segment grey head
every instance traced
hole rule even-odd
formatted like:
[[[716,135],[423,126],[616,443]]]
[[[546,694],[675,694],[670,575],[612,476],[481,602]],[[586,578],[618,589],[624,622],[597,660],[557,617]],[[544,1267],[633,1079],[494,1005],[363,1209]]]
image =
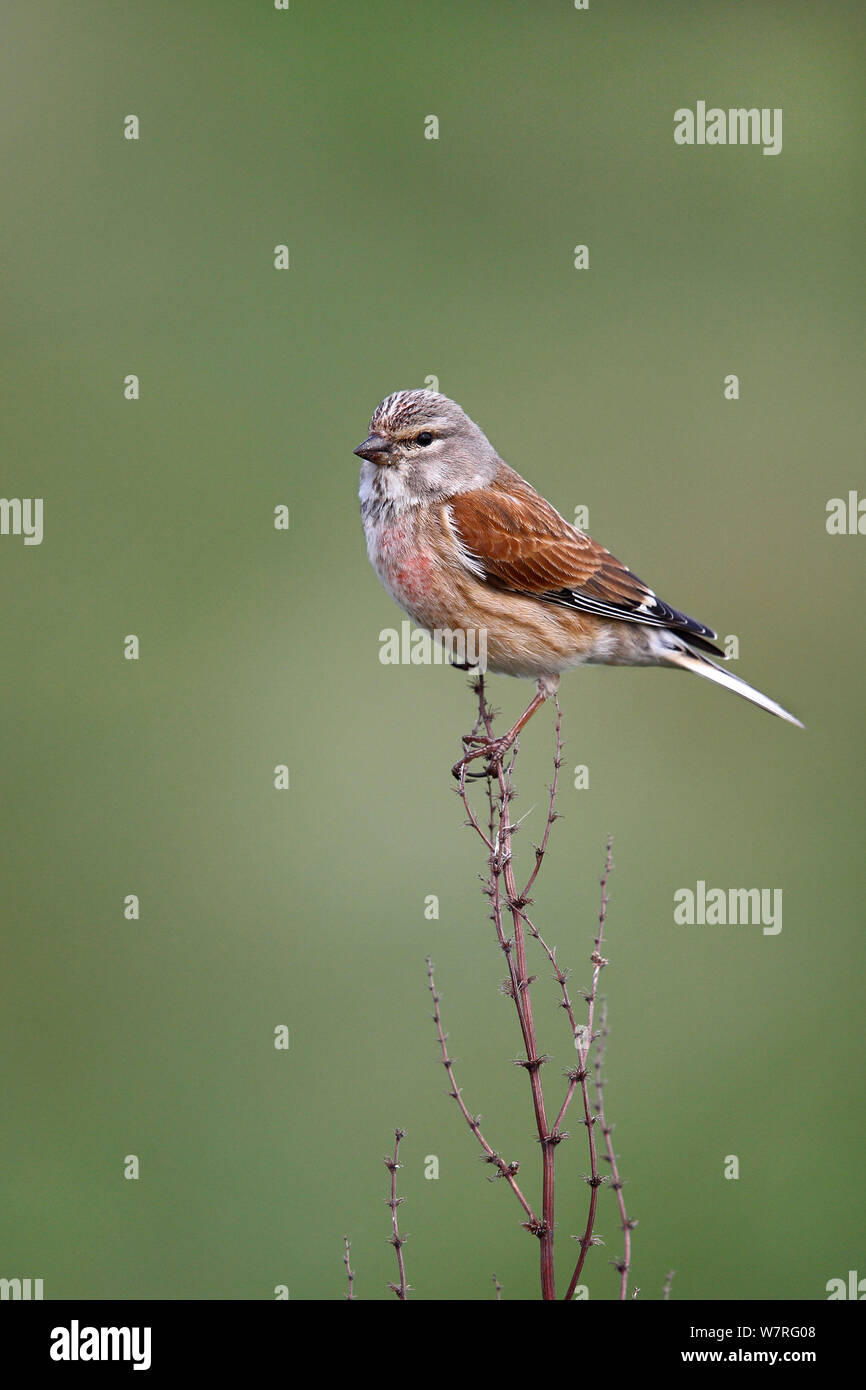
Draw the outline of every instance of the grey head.
[[[369,437],[353,451],[364,460],[361,475],[361,503],[377,500],[395,510],[448,497],[482,486],[492,478],[501,462],[483,432],[452,399],[427,389],[395,391],[380,403],[372,415]]]

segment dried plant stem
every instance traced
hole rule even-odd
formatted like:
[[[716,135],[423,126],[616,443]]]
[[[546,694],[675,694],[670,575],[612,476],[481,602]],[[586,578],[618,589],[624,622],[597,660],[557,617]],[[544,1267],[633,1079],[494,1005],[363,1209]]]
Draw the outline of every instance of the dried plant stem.
[[[563,1135],[548,1123],[540,1070],[546,1059],[538,1052],[530,989],[533,979],[527,970],[524,909],[528,900],[528,891],[537,875],[555,815],[553,808],[561,756],[561,712],[557,701],[557,752],[548,819],[542,843],[536,850],[536,866],[523,892],[519,894],[515,880],[511,843],[516,827],[511,821],[510,804],[514,796],[512,777],[517,748],[515,743],[509,760],[499,759],[487,769],[488,833],[483,832],[467,796],[465,767],[461,774],[459,790],[470,824],[483,841],[488,853],[489,875],[486,890],[491,900],[491,915],[500,947],[505,955],[508,968],[508,991],[515,1005],[526,1056],[517,1062],[529,1075],[535,1123],[542,1150],[542,1219],[530,1227],[539,1238],[542,1299],[556,1299],[554,1261],[555,1149]],[[478,713],[472,732],[474,736],[483,726],[488,741],[492,741],[493,712],[485,700],[483,675],[472,684],[478,699]],[[510,916],[513,936],[506,936],[504,917]]]
[[[540,1070],[545,1060],[538,1052],[530,992],[532,980],[527,971],[524,925],[522,914],[523,901],[518,895],[514,877],[511,844],[512,825],[510,819],[509,804],[512,794],[510,769],[507,775],[500,763],[496,769],[500,792],[500,840],[503,850],[502,876],[508,908],[511,914],[517,970],[517,991],[515,999],[526,1051],[526,1060],[519,1063],[528,1071],[537,1130],[542,1150],[542,1227],[538,1233],[540,1245],[540,1272],[543,1299],[551,1300],[556,1298],[553,1254],[555,1190],[555,1148],[561,1137],[548,1127]],[[496,887],[498,897],[499,881],[497,876]]]
[[[400,1142],[405,1136],[405,1131],[395,1128],[395,1140],[393,1157],[386,1156],[384,1162],[390,1173],[390,1198],[386,1203],[391,1210],[392,1224],[392,1234],[389,1239],[395,1250],[397,1259],[399,1284],[390,1283],[389,1287],[401,1301],[406,1301],[409,1287],[406,1281],[403,1247],[408,1237],[401,1236],[398,1228],[397,1209],[405,1199],[397,1196],[396,1183],[396,1175],[400,1166],[398,1160]]]
[[[491,1147],[481,1131],[479,1118],[471,1114],[463,1101],[461,1088],[457,1085],[453,1068],[453,1062],[448,1053],[447,1044],[448,1035],[443,1031],[440,1009],[440,997],[436,988],[432,958],[427,956],[428,984],[434,1003],[434,1012],[433,1016],[442,1053],[442,1061],[447,1073],[450,1085],[449,1095],[456,1101],[470,1129],[475,1135],[485,1154],[487,1162],[496,1167],[498,1176],[505,1179],[517,1198],[528,1219],[525,1225],[534,1232],[540,1223],[514,1178],[520,1166],[517,1162],[508,1163]]]
[[[529,894],[538,875],[547,848],[552,825],[559,817],[555,809],[556,798],[558,790],[559,773],[562,763],[563,748],[561,735],[562,727],[562,713],[558,698],[555,694],[553,698],[556,712],[555,734],[556,744],[553,778],[549,790],[549,799],[548,814],[541,843],[535,847],[536,862],[521,895],[527,904],[531,901]]]
[[[488,850],[490,874],[488,887],[497,937],[507,960],[509,973],[509,992],[515,1005],[526,1055],[516,1063],[525,1069],[529,1076],[535,1122],[542,1151],[542,1216],[535,1229],[539,1242],[542,1299],[551,1301],[556,1297],[553,1249],[554,1233],[554,1209],[555,1147],[561,1137],[549,1129],[540,1072],[545,1060],[538,1052],[530,991],[532,980],[527,971],[523,911],[525,896],[518,893],[514,876],[511,841],[514,830],[510,813],[510,803],[513,798],[512,774],[517,750],[515,744],[508,762],[500,759],[490,768],[487,783],[491,835],[482,837]],[[480,701],[475,730],[483,724],[488,740],[492,741],[493,714],[485,699],[483,675],[473,685]],[[465,768],[460,783],[460,790],[472,827],[481,832],[466,795]],[[506,936],[502,920],[506,911],[511,917],[513,937]]]
[[[602,1071],[606,1041],[608,1036],[606,999],[602,998],[601,1003],[600,1029],[595,1056],[595,1082],[596,1100],[594,1108],[605,1140],[605,1160],[610,1163],[612,1178],[611,1185],[615,1193],[623,1232],[624,1250],[622,1259],[613,1262],[620,1275],[620,1301],[626,1301],[628,1275],[631,1263],[631,1233],[637,1222],[628,1217],[623,1191],[623,1182],[620,1174],[612,1141],[613,1126],[608,1123],[604,1113],[603,1090],[605,1084]]]
[[[606,849],[605,866],[601,881],[601,901],[599,913],[599,928],[590,960],[593,965],[592,987],[587,995],[588,1019],[585,1034],[575,1028],[575,1038],[580,1063],[577,1075],[581,1088],[585,1123],[587,1128],[590,1157],[590,1174],[585,1178],[590,1188],[590,1204],[584,1233],[580,1240],[581,1250],[565,1298],[572,1299],[580,1279],[587,1253],[596,1239],[593,1234],[597,1205],[598,1190],[604,1181],[599,1172],[594,1130],[595,1118],[591,1110],[588,1088],[589,1058],[593,1040],[594,1011],[600,972],[609,963],[600,953],[608,904],[607,885],[612,869],[612,841],[609,837]]]
[[[346,1267],[348,1284],[348,1291],[345,1298],[349,1301],[355,1301],[354,1288],[354,1283],[355,1273],[352,1269],[350,1263],[350,1257],[351,1243],[347,1237],[344,1237],[345,1252],[343,1260]]]
[[[528,1072],[536,1128],[542,1152],[542,1209],[539,1221],[514,1181],[515,1165],[506,1165],[481,1136],[477,1122],[465,1107],[454,1077],[440,1018],[431,963],[428,957],[428,974],[435,1007],[434,1017],[453,1096],[492,1164],[508,1179],[529,1219],[523,1224],[539,1238],[541,1291],[543,1300],[556,1298],[554,1261],[555,1161],[557,1145],[568,1136],[562,1126],[573,1098],[579,1089],[588,1140],[590,1171],[585,1180],[590,1188],[589,1207],[580,1252],[565,1298],[573,1298],[589,1248],[599,1242],[594,1233],[599,1186],[603,1185],[594,1131],[597,1119],[589,1095],[590,1063],[599,975],[607,962],[600,953],[607,907],[607,884],[612,868],[612,843],[609,839],[603,876],[598,931],[592,956],[593,973],[591,990],[584,993],[588,1008],[588,1024],[579,1027],[567,985],[568,973],[558,965],[555,948],[548,945],[526,912],[546,852],[553,823],[558,817],[555,808],[562,757],[562,713],[556,697],[556,749],[546,824],[540,844],[535,846],[535,864],[521,892],[517,889],[511,843],[521,824],[513,821],[510,807],[515,795],[513,776],[518,747],[516,741],[506,755],[492,758],[484,773],[488,804],[487,825],[484,829],[468,797],[466,765],[461,768],[458,788],[470,826],[484,843],[489,866],[484,888],[491,902],[491,919],[509,972],[503,989],[514,1002],[526,1056],[515,1061]],[[568,1086],[552,1127],[548,1121],[540,1070],[548,1059],[539,1053],[531,997],[534,976],[527,971],[526,932],[537,940],[553,968],[578,1054],[578,1066],[566,1072]],[[478,710],[471,734],[464,741],[464,747],[481,741],[493,744],[493,711],[486,701],[483,675],[472,683],[478,699]],[[626,1236],[626,1254],[619,1267],[625,1289],[630,1261],[630,1228],[622,1199],[622,1188],[602,1109],[600,1113]]]
[[[587,1071],[583,1062],[577,1074],[581,1087],[584,1112],[584,1122],[587,1127],[590,1158],[590,1173],[585,1179],[590,1188],[590,1201],[584,1233],[580,1238],[581,1252],[565,1296],[566,1302],[572,1299],[580,1279],[587,1252],[597,1240],[593,1233],[597,1206],[598,1189],[603,1181],[598,1169],[598,1161],[594,1133],[594,1118],[590,1112],[587,1085]]]

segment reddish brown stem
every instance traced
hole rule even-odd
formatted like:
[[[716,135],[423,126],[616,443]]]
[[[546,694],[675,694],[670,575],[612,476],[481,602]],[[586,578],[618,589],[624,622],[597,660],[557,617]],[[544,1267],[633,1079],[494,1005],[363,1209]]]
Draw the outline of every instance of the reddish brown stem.
[[[399,1284],[390,1283],[389,1287],[401,1301],[406,1301],[409,1287],[406,1278],[403,1250],[407,1237],[401,1236],[398,1227],[397,1210],[404,1200],[397,1196],[396,1183],[397,1172],[400,1166],[398,1160],[400,1142],[405,1136],[405,1131],[396,1128],[393,1157],[385,1157],[384,1162],[390,1173],[390,1198],[386,1204],[390,1207],[392,1219],[392,1234],[389,1239],[395,1250],[397,1259]]]
[[[447,1049],[447,1034],[443,1031],[440,1010],[440,997],[436,989],[433,963],[429,955],[427,959],[428,975],[428,984],[434,1003],[434,1020],[442,1054],[442,1059],[451,1087],[449,1094],[457,1103],[468,1125],[484,1151],[487,1162],[496,1167],[499,1176],[505,1179],[517,1198],[528,1218],[526,1225],[532,1232],[537,1232],[540,1224],[531,1207],[515,1180],[515,1174],[520,1166],[517,1162],[508,1163],[498,1155],[490,1145],[481,1131],[478,1119],[471,1114],[463,1101],[461,1088],[457,1086],[452,1062]]]
[[[517,890],[514,875],[511,843],[513,831],[509,807],[514,794],[511,777],[517,751],[516,744],[507,770],[502,759],[497,759],[493,770],[499,793],[498,816],[493,817],[493,825],[498,820],[498,834],[491,836],[492,843],[490,859],[492,895],[497,932],[508,958],[512,991],[527,1057],[521,1064],[528,1071],[536,1126],[542,1150],[542,1219],[538,1230],[542,1300],[555,1300],[554,1237],[555,1187],[555,1152],[557,1139],[548,1128],[540,1069],[545,1059],[538,1054],[530,991],[532,981],[527,972],[523,914],[524,900]],[[500,879],[505,891],[506,905],[511,914],[513,929],[513,951],[507,948],[501,923],[501,900]],[[488,738],[492,740],[492,713],[484,700],[483,677],[478,680],[479,712]],[[491,779],[488,777],[488,795],[492,801]]]
[[[614,1263],[620,1275],[620,1301],[626,1301],[628,1276],[631,1263],[631,1233],[637,1222],[628,1218],[623,1191],[623,1183],[612,1141],[613,1126],[608,1123],[605,1114],[603,1098],[604,1081],[602,1073],[606,1040],[608,1035],[606,1001],[602,998],[600,1026],[595,1058],[595,1080],[596,1100],[594,1108],[605,1140],[605,1157],[611,1168],[611,1185],[615,1193],[624,1237],[623,1259]]]
[[[577,1075],[580,1082],[584,1113],[584,1121],[587,1127],[590,1156],[590,1173],[586,1178],[590,1191],[590,1200],[586,1226],[580,1241],[581,1250],[565,1298],[571,1300],[578,1285],[588,1250],[595,1242],[593,1234],[597,1205],[598,1190],[604,1180],[599,1173],[594,1131],[595,1117],[591,1111],[588,1089],[589,1059],[594,1036],[593,1031],[595,1003],[600,972],[608,963],[601,953],[608,901],[607,885],[612,869],[612,839],[608,838],[605,865],[601,881],[601,898],[598,933],[594,941],[594,950],[590,958],[593,965],[592,987],[587,995],[588,1021],[585,1033],[575,1028],[575,1039],[580,1063]]]
[[[554,1300],[555,1158],[557,1145],[566,1135],[561,1126],[574,1095],[580,1089],[590,1157],[590,1172],[586,1179],[591,1191],[586,1227],[580,1240],[581,1251],[565,1298],[573,1297],[590,1246],[598,1241],[594,1236],[598,1188],[605,1179],[600,1176],[588,1082],[598,978],[606,962],[600,952],[607,901],[606,886],[611,867],[610,841],[602,884],[602,904],[592,960],[594,969],[591,991],[587,992],[588,1024],[578,1028],[566,982],[568,974],[557,965],[555,949],[549,947],[525,912],[547,848],[554,819],[559,773],[562,761],[561,710],[556,700],[556,750],[547,817],[541,843],[535,847],[536,862],[521,893],[517,890],[511,844],[519,825],[512,822],[510,804],[514,796],[513,771],[518,749],[515,740],[505,758],[512,737],[540,703],[537,699],[505,739],[497,741],[493,733],[493,713],[485,698],[483,675],[473,683],[478,699],[478,716],[464,746],[481,745],[477,756],[487,756],[486,781],[489,813],[487,830],[482,828],[466,791],[468,755],[455,768],[468,823],[483,841],[488,855],[489,875],[485,889],[491,901],[491,919],[507,963],[508,979],[504,988],[514,1001],[526,1056],[516,1063],[528,1071],[536,1129],[542,1149],[542,1208],[539,1222],[521,1193],[518,1197],[531,1220],[525,1224],[539,1236],[542,1299]],[[548,1122],[540,1071],[547,1059],[539,1053],[531,997],[533,978],[527,970],[526,930],[536,938],[552,964],[579,1057],[579,1066],[567,1073],[569,1085],[552,1129]],[[513,1173],[479,1134],[475,1122],[464,1105],[454,1078],[438,1013],[438,1002],[428,962],[442,1052],[453,1095],[491,1162],[513,1182]],[[510,913],[512,936],[507,936],[503,922]]]

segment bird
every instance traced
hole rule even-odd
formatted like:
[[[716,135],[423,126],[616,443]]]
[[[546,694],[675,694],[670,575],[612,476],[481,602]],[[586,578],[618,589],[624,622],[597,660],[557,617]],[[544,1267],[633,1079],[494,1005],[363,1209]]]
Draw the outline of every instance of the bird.
[[[536,680],[536,695],[512,728],[498,739],[483,739],[451,769],[461,779],[471,761],[484,757],[489,768],[499,762],[536,711],[557,692],[563,671],[584,664],[672,667],[691,672],[720,685],[793,725],[804,727],[794,715],[712,659],[725,657],[714,630],[669,605],[603,546],[565,519],[524,477],[502,460],[480,427],[452,399],[429,389],[391,392],[372,412],[368,437],[352,452],[361,458],[359,497],[369,559],[385,589],[416,625],[430,632],[482,633],[487,671]]]

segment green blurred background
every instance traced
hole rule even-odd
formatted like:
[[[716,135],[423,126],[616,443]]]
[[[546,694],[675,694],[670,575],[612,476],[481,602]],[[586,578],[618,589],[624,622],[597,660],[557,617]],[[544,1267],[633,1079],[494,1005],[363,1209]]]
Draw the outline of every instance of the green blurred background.
[[[342,1236],[350,1234],[359,1298],[392,1298],[384,1154],[404,1126],[401,1220],[416,1297],[472,1299],[537,1297],[537,1250],[507,1189],[489,1183],[438,1066],[423,959],[432,952],[465,1099],[535,1197],[538,1152],[512,1007],[497,991],[503,968],[477,878],[484,866],[448,776],[473,710],[464,675],[442,667],[382,666],[378,632],[402,621],[365,559],[353,453],[380,398],[432,375],[567,517],[587,505],[591,531],[673,603],[740,640],[738,671],[805,719],[805,734],[682,674],[593,668],[564,678],[565,788],[535,907],[539,925],[586,986],[606,834],[616,837],[608,928],[609,1106],[636,1231],[632,1280],[652,1299],[675,1267],[674,1298],[823,1299],[827,1280],[866,1269],[862,1236],[862,536],[827,536],[826,502],[862,485],[862,187],[858,64],[866,27],[861,4],[511,3],[220,3],[66,4],[8,7],[4,16],[3,495],[45,498],[44,543],[0,537],[4,669],[2,1277],[43,1277],[46,1297],[270,1299],[280,1283],[298,1300],[342,1297]],[[673,110],[696,103],[784,108],[784,149],[675,147]],[[696,884],[784,889],[784,928],[674,926],[673,891]],[[559,1281],[566,1285],[587,1203],[585,1136],[576,1119],[559,1155]],[[519,779],[525,863],[542,828],[553,719],[545,709],[522,738]],[[535,1001],[551,1099],[574,1055],[548,968],[539,960]],[[592,1299],[615,1298],[618,1231],[612,1194],[604,1192],[586,1279]],[[531,685],[494,677],[491,696],[511,721]],[[723,377],[739,374],[741,400],[723,400]],[[140,375],[141,400],[123,400],[126,374]],[[575,244],[590,245],[590,270],[572,268]],[[123,918],[128,893],[141,896],[141,920]],[[279,503],[292,509],[288,533],[272,527]],[[123,1180],[123,1157],[135,1153],[141,1180]],[[142,122],[139,142],[122,138],[128,113]],[[277,243],[290,246],[289,271],[272,267]],[[127,633],[142,643],[138,662],[122,659]],[[290,791],[273,789],[278,763],[290,766]],[[278,1024],[290,1027],[290,1051],[273,1049]],[[573,789],[576,764],[589,766],[589,790]],[[439,116],[440,140],[424,139],[426,115]]]

